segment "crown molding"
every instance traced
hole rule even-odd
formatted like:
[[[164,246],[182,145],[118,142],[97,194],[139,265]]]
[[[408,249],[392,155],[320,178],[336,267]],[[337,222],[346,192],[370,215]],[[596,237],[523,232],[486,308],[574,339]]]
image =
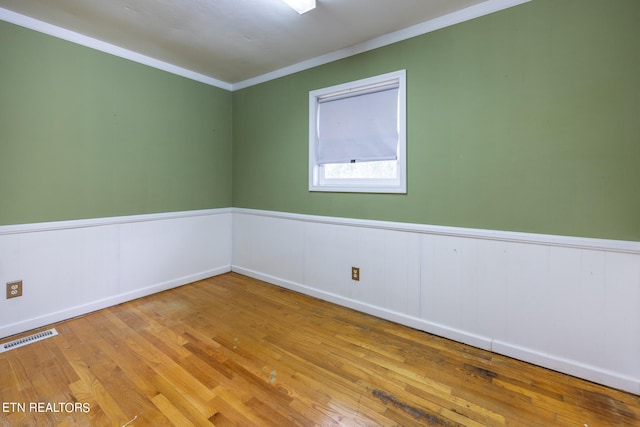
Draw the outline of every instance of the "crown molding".
[[[378,37],[356,45],[320,56],[249,79],[232,84],[233,91],[242,89],[292,74],[342,59],[382,47],[467,21],[519,5],[532,0],[489,0],[479,4],[400,30]]]
[[[20,14],[13,12],[0,7],[0,19],[7,22],[80,45],[100,51],[176,75],[223,89],[228,90],[232,90],[232,84],[156,59],[79,33],[78,33]]]
[[[242,89],[322,65],[385,46],[493,13],[525,3],[532,0],[488,0],[481,3],[404,29],[387,34],[353,46],[323,55],[239,82],[231,83],[219,80],[115,45],[62,28],[0,7],[0,19],[26,28],[139,63],[180,76],[226,90],[233,91]]]

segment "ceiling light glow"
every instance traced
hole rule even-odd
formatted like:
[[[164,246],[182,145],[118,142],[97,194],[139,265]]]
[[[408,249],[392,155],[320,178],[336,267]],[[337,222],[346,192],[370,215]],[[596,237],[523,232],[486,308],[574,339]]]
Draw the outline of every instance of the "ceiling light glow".
[[[295,10],[300,14],[303,14],[315,8],[316,6],[316,0],[283,0],[285,3]]]

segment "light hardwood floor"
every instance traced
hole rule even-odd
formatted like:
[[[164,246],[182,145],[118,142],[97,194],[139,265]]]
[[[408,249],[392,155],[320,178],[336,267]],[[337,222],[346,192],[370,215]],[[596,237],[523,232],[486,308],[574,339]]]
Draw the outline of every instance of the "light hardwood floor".
[[[53,325],[60,335],[0,354],[0,426],[68,425],[93,426],[225,426],[229,425],[250,426],[426,426],[640,426],[640,397],[581,380],[437,337],[235,274],[229,273]]]

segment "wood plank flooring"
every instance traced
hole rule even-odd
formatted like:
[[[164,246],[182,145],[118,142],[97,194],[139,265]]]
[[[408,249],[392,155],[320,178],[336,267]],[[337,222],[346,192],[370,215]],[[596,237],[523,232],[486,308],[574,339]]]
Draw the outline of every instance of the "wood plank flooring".
[[[0,425],[9,426],[319,426],[640,426],[640,397],[625,393],[493,354],[269,285],[233,272],[56,324],[57,336],[0,354]]]

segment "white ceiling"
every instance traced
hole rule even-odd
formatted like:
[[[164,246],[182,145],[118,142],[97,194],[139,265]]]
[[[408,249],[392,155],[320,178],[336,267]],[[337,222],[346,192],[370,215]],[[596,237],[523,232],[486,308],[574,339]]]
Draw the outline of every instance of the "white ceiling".
[[[0,0],[0,8],[93,38],[231,85],[250,80],[333,52],[342,51],[419,24],[441,20],[444,27],[449,17],[462,13],[480,15],[521,3],[517,0],[317,0],[317,8],[301,16],[280,0]]]

